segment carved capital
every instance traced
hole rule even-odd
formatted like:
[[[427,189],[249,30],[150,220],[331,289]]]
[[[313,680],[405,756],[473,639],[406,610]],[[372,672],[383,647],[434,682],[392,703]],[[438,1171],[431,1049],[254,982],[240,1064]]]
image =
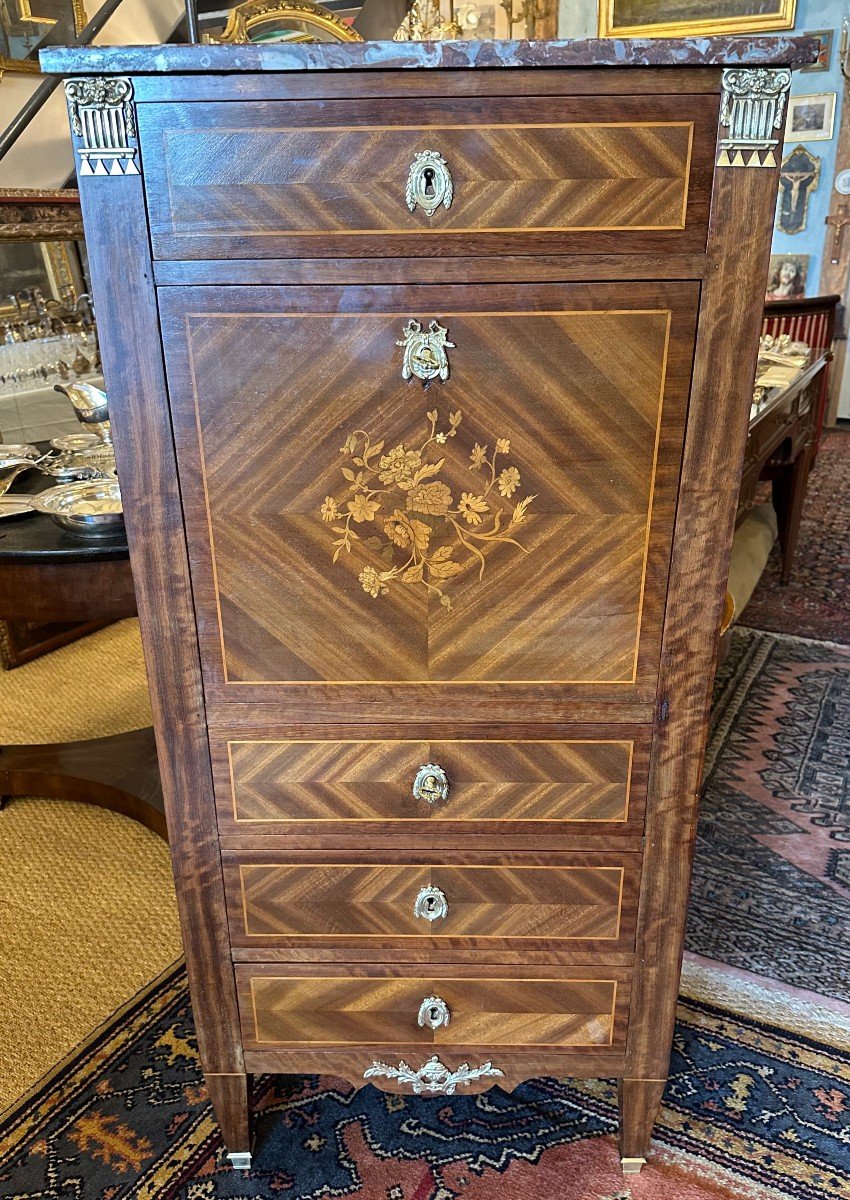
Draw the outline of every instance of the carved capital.
[[[720,116],[721,127],[727,129],[727,135],[720,140],[717,165],[736,167],[776,167],[775,148],[782,139],[781,131],[784,123],[786,102],[791,80],[790,69],[744,68],[724,69]]]
[[[73,79],[66,82],[65,89],[71,126],[78,158],[80,176],[112,176],[139,175],[139,170],[136,164],[136,147],[130,144],[136,137],[132,84],[130,79],[119,77]]]

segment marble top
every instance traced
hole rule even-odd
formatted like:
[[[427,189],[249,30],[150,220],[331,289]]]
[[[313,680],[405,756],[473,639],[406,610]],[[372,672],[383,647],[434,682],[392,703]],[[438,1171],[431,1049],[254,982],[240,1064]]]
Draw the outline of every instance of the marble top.
[[[45,49],[40,52],[41,69],[46,73],[64,75],[306,71],[311,70],[529,68],[790,66],[814,63],[820,42],[816,38],[754,35],[673,39],[483,40],[428,42],[379,41],[355,43],[217,45],[97,46]]]

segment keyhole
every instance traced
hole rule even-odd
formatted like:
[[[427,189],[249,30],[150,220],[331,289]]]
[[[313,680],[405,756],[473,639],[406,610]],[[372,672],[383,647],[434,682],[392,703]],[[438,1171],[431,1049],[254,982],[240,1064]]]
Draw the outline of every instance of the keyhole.
[[[424,181],[424,195],[429,196],[435,195],[434,180],[435,172],[433,168],[427,167],[423,171]]]
[[[429,1012],[430,1020],[434,1022],[438,1022],[440,1018],[440,1013],[439,1009],[435,1006],[431,1006]]]
[[[433,912],[436,907],[436,902],[434,897],[429,896],[426,901],[426,908],[428,912]]]

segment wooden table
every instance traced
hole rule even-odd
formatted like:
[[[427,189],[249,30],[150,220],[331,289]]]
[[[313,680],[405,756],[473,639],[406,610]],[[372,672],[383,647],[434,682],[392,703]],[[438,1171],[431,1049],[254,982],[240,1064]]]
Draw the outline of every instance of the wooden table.
[[[126,537],[82,540],[60,529],[48,516],[38,514],[0,521],[0,619],[40,622],[112,621],[136,615],[136,603]],[[165,838],[166,829],[153,729],[149,727],[118,735],[68,743],[0,746],[0,809],[9,798],[34,795],[96,804],[131,817]],[[34,493],[52,484],[48,478],[33,472],[18,479],[14,491]]]
[[[750,421],[738,506],[737,525],[741,524],[754,505],[757,486],[760,480],[772,480],[773,503],[777,513],[781,554],[780,580],[784,584],[789,581],[798,537],[800,521],[816,435],[817,401],[820,393],[821,375],[831,358],[831,352],[819,354],[787,387],[777,389]]]

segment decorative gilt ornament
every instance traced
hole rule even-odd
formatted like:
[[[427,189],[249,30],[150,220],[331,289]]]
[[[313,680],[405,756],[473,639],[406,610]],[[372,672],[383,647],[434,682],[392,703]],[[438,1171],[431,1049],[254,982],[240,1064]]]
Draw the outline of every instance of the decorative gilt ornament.
[[[396,1068],[376,1060],[364,1073],[364,1078],[385,1077],[410,1086],[413,1093],[419,1095],[425,1092],[437,1094],[453,1095],[457,1087],[464,1085],[484,1077],[503,1077],[503,1071],[493,1067],[490,1061],[472,1069],[467,1062],[462,1064],[453,1072],[435,1055],[416,1071],[402,1060]]]
[[[817,187],[819,179],[821,160],[800,143],[783,161],[780,176],[780,199],[777,226],[781,231],[789,235],[802,232],[806,227],[807,212],[810,195]]]
[[[135,162],[136,150],[128,144],[136,135],[131,81],[125,77],[72,79],[66,82],[65,89],[72,131],[79,143],[76,148],[80,163],[79,176],[119,176],[140,174]]]
[[[775,69],[761,68],[731,68],[723,71],[723,85],[719,123],[728,129],[728,135],[722,139],[716,165],[738,167],[776,167],[775,148],[781,139],[774,133],[783,127],[786,101],[791,81],[791,72],[786,68]]]
[[[410,168],[406,190],[406,203],[412,213],[418,204],[430,218],[441,204],[448,210],[451,205],[453,197],[453,181],[447,164],[437,150],[426,150],[417,153]]]
[[[455,20],[443,21],[438,0],[413,0],[409,11],[393,37],[394,41],[431,41],[461,39],[463,35],[460,25]]]
[[[444,382],[449,378],[449,364],[446,348],[455,348],[455,344],[448,341],[447,330],[435,320],[431,321],[426,332],[418,321],[411,318],[403,330],[404,338],[396,341],[396,345],[404,348],[402,379],[409,380],[413,375],[422,380],[425,384],[438,377]]]

